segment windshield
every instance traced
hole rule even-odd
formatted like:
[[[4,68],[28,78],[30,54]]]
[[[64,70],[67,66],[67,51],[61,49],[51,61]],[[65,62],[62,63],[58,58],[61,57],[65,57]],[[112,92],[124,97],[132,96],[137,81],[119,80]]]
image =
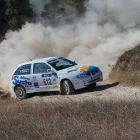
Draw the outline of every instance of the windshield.
[[[63,58],[59,58],[48,62],[50,65],[58,71],[63,69],[68,68],[72,66],[77,65],[76,63],[67,59]]]

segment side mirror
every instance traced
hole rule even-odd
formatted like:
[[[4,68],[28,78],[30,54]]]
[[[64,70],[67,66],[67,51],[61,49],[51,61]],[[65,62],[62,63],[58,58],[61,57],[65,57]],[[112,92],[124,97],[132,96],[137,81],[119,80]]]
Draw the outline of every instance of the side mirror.
[[[53,71],[51,69],[47,69],[47,73],[49,73]]]

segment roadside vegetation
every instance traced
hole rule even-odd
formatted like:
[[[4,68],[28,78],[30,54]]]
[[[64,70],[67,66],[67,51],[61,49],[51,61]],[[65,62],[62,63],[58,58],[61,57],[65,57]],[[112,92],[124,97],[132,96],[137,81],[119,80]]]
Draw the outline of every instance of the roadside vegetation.
[[[78,139],[83,140],[87,139],[102,140],[132,140],[130,139],[136,140],[140,139],[140,101],[103,101],[99,100],[95,101],[86,101],[82,103],[70,102],[72,103],[52,103],[32,104],[25,101],[18,101],[0,100],[0,138],[6,140],[22,139],[26,140],[31,139],[37,140],[40,139],[55,140]]]
[[[35,22],[34,19],[36,16],[36,14],[34,13],[32,8],[29,2],[29,0],[0,0],[0,40],[1,42],[4,37],[5,33],[9,30],[17,30],[21,28],[25,23],[27,21],[31,22]],[[67,21],[71,21],[74,17],[77,18],[77,17],[85,12],[85,2],[88,0],[51,0],[43,7],[45,8],[41,10],[43,10],[41,16],[48,21],[50,21],[50,24],[53,24],[53,22],[57,23],[57,24],[62,22],[62,17],[67,23]]]
[[[21,28],[22,25],[27,21],[31,20],[32,17],[33,19],[33,12],[30,6],[29,1],[29,0],[0,0],[0,31],[1,31],[0,35],[1,37],[5,35],[4,34],[8,31],[7,30],[11,29],[9,30],[16,30],[20,28]]]
[[[117,62],[115,66],[113,66],[112,70],[109,76],[112,82],[119,82],[120,84],[125,86],[140,87],[140,44],[138,44],[138,45],[134,47],[134,48],[130,50],[125,52],[122,56],[119,57]]]
[[[59,22],[63,22],[64,19],[65,21],[66,22],[71,21],[74,19],[72,18],[77,18],[82,15],[85,11],[86,10],[85,6],[85,2],[88,0],[50,0],[50,2],[44,6],[44,11],[43,9],[41,16],[42,14],[42,17],[51,21],[59,23]]]

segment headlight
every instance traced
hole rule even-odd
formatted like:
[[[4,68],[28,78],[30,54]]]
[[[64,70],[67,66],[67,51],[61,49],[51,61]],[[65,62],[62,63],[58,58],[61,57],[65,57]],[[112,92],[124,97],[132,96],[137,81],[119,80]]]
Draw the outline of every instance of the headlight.
[[[76,78],[83,78],[87,76],[86,74],[80,74],[82,75],[77,75]]]

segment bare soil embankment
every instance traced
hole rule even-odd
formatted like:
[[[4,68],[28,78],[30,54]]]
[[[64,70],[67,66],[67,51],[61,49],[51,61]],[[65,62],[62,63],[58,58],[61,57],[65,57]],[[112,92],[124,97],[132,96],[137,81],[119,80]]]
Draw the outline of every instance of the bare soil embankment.
[[[109,76],[109,78],[110,78],[112,82],[118,82],[122,85],[125,86],[136,87],[140,88],[140,44],[137,45],[137,46],[130,50],[125,52],[123,55],[118,58],[118,61],[117,61],[115,66],[113,66],[112,71]]]

